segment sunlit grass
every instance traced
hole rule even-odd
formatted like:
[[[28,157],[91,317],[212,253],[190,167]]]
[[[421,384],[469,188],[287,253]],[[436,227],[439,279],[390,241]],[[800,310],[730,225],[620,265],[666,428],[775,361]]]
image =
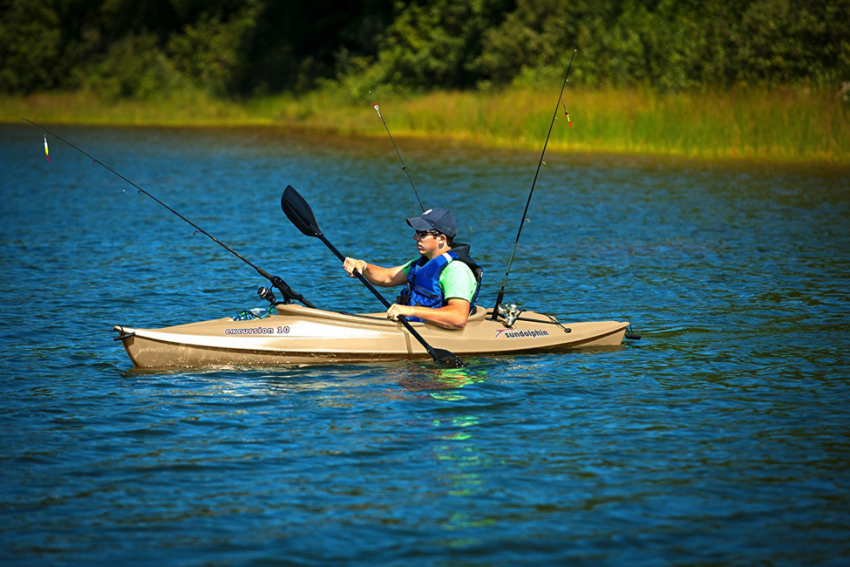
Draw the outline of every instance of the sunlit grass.
[[[769,92],[749,90],[662,94],[640,89],[596,91],[568,90],[563,97],[573,125],[569,126],[560,106],[548,148],[563,151],[682,156],[705,159],[756,159],[787,162],[811,162],[850,163],[850,107],[833,93],[790,89]],[[358,102],[343,90],[328,89],[297,98],[287,95],[252,99],[246,102],[224,102],[197,92],[166,100],[103,102],[88,94],[43,95],[28,97],[0,97],[0,120],[13,123],[23,117],[46,123],[117,125],[216,126],[255,125],[290,126],[349,134],[387,135],[373,109],[368,92]],[[555,109],[559,86],[550,89],[516,88],[492,93],[438,92],[417,96],[375,93],[393,136],[434,137],[452,139],[484,146],[541,150]]]
[[[39,122],[57,124],[79,124],[133,126],[153,125],[170,126],[211,126],[271,123],[268,119],[262,120],[251,116],[242,105],[228,103],[216,100],[201,93],[190,93],[165,100],[122,100],[109,102],[101,101],[94,95],[83,93],[37,95],[25,98],[0,96],[0,120],[7,122],[19,121],[23,117]]]
[[[787,91],[775,93],[748,92],[660,95],[643,91],[612,91],[597,92],[565,92],[564,100],[573,125],[569,126],[562,106],[558,110],[549,148],[590,152],[687,156],[701,158],[749,158],[785,161],[822,161],[844,163],[850,162],[850,108],[845,108],[834,94]],[[506,147],[542,148],[555,108],[558,92],[509,91],[496,94],[438,93],[401,102],[393,111],[393,131],[399,134],[448,136],[481,144]]]

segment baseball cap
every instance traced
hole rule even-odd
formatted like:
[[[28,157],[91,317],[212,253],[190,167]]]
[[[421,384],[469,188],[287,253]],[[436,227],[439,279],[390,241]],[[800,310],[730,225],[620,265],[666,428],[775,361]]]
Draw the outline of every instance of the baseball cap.
[[[454,238],[457,233],[457,225],[453,216],[449,210],[442,208],[434,208],[426,211],[420,216],[406,219],[408,225],[417,230],[427,231],[428,230],[435,230],[445,235],[450,238]]]

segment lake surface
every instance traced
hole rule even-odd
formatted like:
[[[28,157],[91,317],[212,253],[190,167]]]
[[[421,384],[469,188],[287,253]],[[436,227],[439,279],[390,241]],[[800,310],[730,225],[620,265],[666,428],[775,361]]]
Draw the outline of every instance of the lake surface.
[[[547,154],[507,286],[506,300],[568,321],[626,319],[642,337],[617,350],[467,360],[466,370],[449,374],[423,362],[303,367],[231,368],[161,372],[136,372],[111,329],[114,324],[155,327],[227,316],[262,304],[254,292],[264,282],[255,271],[143,194],[52,137],[46,164],[41,133],[29,125],[0,126],[0,249],[4,261],[0,287],[0,562],[5,565],[68,564],[168,564],[613,565],[846,565],[850,560],[850,300],[850,183],[847,170],[769,165],[713,165],[665,160]],[[118,129],[48,126],[324,308],[357,312],[381,309],[320,242],[297,233],[278,208],[282,190],[290,183],[309,201],[326,235],[343,253],[391,266],[416,255],[406,218],[420,209],[388,138],[331,138],[265,129],[209,130]],[[481,303],[491,307],[504,274],[540,154],[494,151],[400,139],[400,149],[425,206],[449,206],[459,219],[460,235],[487,271]]]

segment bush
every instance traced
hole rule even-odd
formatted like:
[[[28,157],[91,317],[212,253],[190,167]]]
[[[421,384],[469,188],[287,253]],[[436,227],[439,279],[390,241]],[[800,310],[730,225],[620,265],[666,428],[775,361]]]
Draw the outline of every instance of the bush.
[[[0,92],[27,94],[36,90],[49,90],[57,85],[57,78],[52,71],[60,55],[61,32],[59,26],[59,16],[53,8],[43,2],[20,0],[0,9],[3,16],[0,21]]]
[[[111,46],[105,58],[99,63],[91,67],[84,86],[107,100],[128,97],[132,97],[144,99],[159,95],[167,95],[188,85],[184,78],[178,73],[165,55],[159,48],[157,37],[151,34],[137,35],[132,34]]]

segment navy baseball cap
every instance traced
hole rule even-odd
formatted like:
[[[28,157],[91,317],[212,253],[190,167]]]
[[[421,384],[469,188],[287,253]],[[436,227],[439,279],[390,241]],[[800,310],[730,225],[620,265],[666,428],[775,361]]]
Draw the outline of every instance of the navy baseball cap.
[[[426,211],[420,216],[406,219],[407,223],[413,228],[418,231],[436,230],[450,238],[454,238],[457,233],[457,225],[453,216],[449,210],[441,208],[434,208]]]

